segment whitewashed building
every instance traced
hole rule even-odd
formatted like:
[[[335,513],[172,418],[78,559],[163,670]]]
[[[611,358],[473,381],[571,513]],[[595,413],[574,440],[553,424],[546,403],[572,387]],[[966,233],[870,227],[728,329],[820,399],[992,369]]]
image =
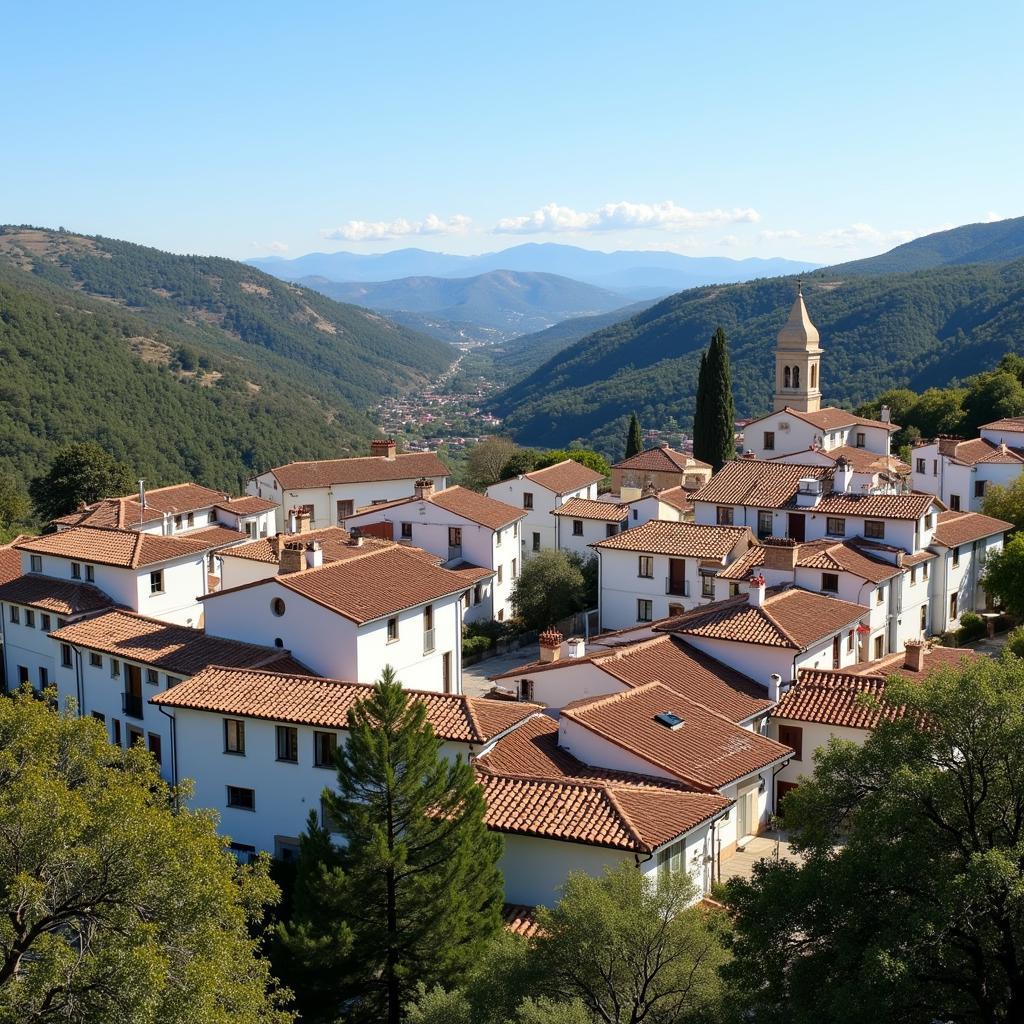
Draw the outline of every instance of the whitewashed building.
[[[943,438],[915,446],[912,452],[913,472],[911,479],[913,489],[936,495],[952,511],[981,511],[985,498],[993,487],[1010,486],[1024,470],[1024,436],[1017,439],[1016,432],[990,429],[1001,423],[1017,423],[1024,432],[1024,420],[1004,421],[982,428],[981,437],[970,440]],[[992,439],[991,434],[1017,441],[1016,446]]]
[[[551,512],[555,523],[556,546],[558,550],[574,553],[585,560],[594,557],[591,546],[601,540],[614,536],[628,527],[629,506],[618,502],[580,498],[574,498],[560,505]]]

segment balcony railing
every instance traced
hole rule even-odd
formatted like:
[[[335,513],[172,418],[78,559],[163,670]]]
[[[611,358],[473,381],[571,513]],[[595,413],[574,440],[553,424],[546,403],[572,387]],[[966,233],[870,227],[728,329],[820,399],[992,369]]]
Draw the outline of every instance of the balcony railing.
[[[435,649],[435,630],[432,628],[424,631],[423,638],[423,651],[424,655],[432,653]]]
[[[685,580],[674,580],[668,576],[665,581],[665,591],[666,595],[689,597],[690,593],[689,581]]]
[[[138,719],[143,719],[143,700],[141,696],[125,692],[122,695],[122,708],[123,712],[126,716]]]

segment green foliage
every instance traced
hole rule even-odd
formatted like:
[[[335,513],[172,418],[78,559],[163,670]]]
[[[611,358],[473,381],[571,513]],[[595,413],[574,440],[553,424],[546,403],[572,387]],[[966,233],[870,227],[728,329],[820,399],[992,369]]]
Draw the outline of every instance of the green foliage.
[[[982,583],[987,593],[996,598],[1002,609],[1018,618],[1024,617],[1024,534],[1016,534],[1005,546],[1002,550],[991,553],[986,560],[982,577]]]
[[[321,964],[331,970],[322,980],[323,988],[315,1005],[305,1006],[301,990],[297,993],[304,1020],[332,1020],[342,1002],[351,1001],[360,1018],[397,1022],[417,985],[451,984],[470,966],[490,939],[500,930],[503,886],[497,866],[502,840],[484,826],[484,799],[468,763],[447,761],[421,701],[412,701],[387,668],[370,697],[356,705],[348,714],[348,742],[337,750],[337,789],[323,791],[324,810],[345,843],[333,848],[313,817],[300,854],[299,879],[310,878],[309,904],[297,899],[293,922],[284,928],[284,945],[299,957],[298,971],[316,971]],[[332,901],[328,910],[310,905],[321,897]]]
[[[982,509],[986,515],[1012,523],[1016,531],[1024,530],[1024,475],[1018,475],[1010,484],[1003,486],[994,486],[989,488],[984,499]]]
[[[290,1020],[259,951],[262,910],[278,897],[264,861],[242,868],[226,850],[211,814],[177,808],[150,755],[139,747],[125,751],[108,743],[99,721],[53,710],[26,691],[0,701],[0,910],[0,1019],[4,1024],[69,1021],[109,1024],[130,1021],[140,1024],[283,1024]]]
[[[986,634],[985,620],[975,612],[965,611],[960,618],[960,626],[957,631],[956,636],[957,645],[961,646],[979,639]]]
[[[56,451],[46,473],[30,482],[30,492],[37,516],[46,522],[76,510],[81,502],[89,504],[103,498],[133,493],[137,486],[129,467],[120,462],[93,441],[64,445]]]
[[[463,657],[469,657],[484,654],[494,646],[493,640],[486,636],[478,635],[464,638],[462,642],[462,651]]]
[[[32,517],[32,503],[22,484],[11,472],[0,469],[0,536],[7,538],[19,532],[19,528],[29,523]]]
[[[628,459],[635,455],[640,453],[643,449],[643,442],[641,429],[639,420],[635,411],[631,413],[625,449],[624,458]]]
[[[882,723],[861,745],[835,740],[815,755],[815,774],[786,796],[786,818],[792,840],[804,858],[799,864],[762,861],[750,881],[730,880],[728,898],[735,915],[734,957],[725,978],[739,1000],[738,1015],[769,1024],[874,1024],[881,1020],[925,1024],[930,1021],[993,1022],[1020,1019],[1024,987],[1021,922],[1024,918],[1024,815],[1024,761],[1020,740],[1024,726],[1024,662],[1009,656],[1001,661],[980,658],[961,669],[935,672],[920,682],[890,679],[885,700],[909,710],[899,721]]]
[[[517,617],[522,619],[526,629],[544,629],[573,613],[587,608],[587,582],[579,564],[562,551],[548,550],[533,555],[526,559],[513,587],[511,598]]]
[[[569,459],[573,460],[589,468],[605,477],[610,476],[611,468],[606,459],[595,451],[581,447],[572,446],[568,449],[556,449],[545,451],[537,457],[534,469],[541,469]]]
[[[728,346],[724,331],[719,327],[712,338],[706,356],[702,357],[698,382],[697,408],[695,413],[693,437],[695,458],[710,463],[715,473],[727,462],[735,458],[735,417]]]
[[[1007,635],[1005,650],[1017,658],[1024,659],[1024,626],[1018,626]]]
[[[481,490],[507,477],[503,475],[511,460],[516,457],[521,457],[521,450],[517,444],[509,438],[496,435],[488,437],[471,448],[468,454],[464,482],[468,486]]]

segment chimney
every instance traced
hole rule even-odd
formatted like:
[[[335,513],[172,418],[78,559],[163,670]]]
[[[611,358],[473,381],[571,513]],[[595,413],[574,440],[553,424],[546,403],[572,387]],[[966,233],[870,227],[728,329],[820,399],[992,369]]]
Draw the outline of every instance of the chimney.
[[[756,575],[749,578],[749,604],[753,607],[760,607],[764,604],[765,598],[766,581],[764,575]]]
[[[287,534],[295,534],[297,531],[297,510],[293,508],[288,512],[288,527]]]
[[[908,671],[919,672],[923,671],[924,662],[926,650],[926,644],[922,641],[906,641],[905,661],[904,666]]]
[[[880,421],[884,423],[890,423],[891,415],[891,411],[889,405],[882,405],[880,411]]]
[[[563,638],[559,632],[553,629],[550,629],[543,632],[539,635],[539,660],[543,663],[551,663],[559,660],[560,656],[560,649]]]
[[[357,527],[353,527],[349,532],[349,542],[352,546],[361,547],[364,539],[361,530]]]
[[[393,438],[381,439],[370,441],[371,456],[382,457],[392,461],[396,458],[396,443]]]
[[[853,468],[850,462],[842,456],[836,461],[833,477],[833,491],[844,494],[849,493],[851,487],[853,476]]]
[[[798,488],[796,498],[797,507],[812,507],[818,504],[822,495],[822,487],[821,480],[815,477],[803,477],[798,482]]]
[[[282,575],[296,573],[304,571],[306,567],[305,548],[304,544],[300,542],[286,542],[280,554],[278,574]]]
[[[795,541],[787,538],[769,537],[762,542],[764,551],[763,568],[790,573],[794,572],[799,556],[800,544]]]
[[[776,703],[780,699],[782,691],[782,679],[781,675],[777,673],[773,673],[770,677],[768,689],[768,699]]]
[[[420,500],[428,500],[434,496],[434,486],[433,481],[427,478],[420,478],[415,481],[414,488],[415,497]]]
[[[289,516],[290,532],[294,534],[302,534],[310,531],[312,516],[308,508],[302,507],[296,507],[290,511]]]
[[[585,653],[585,640],[580,637],[570,637],[567,642],[567,654],[570,659],[575,659],[583,657]]]
[[[307,568],[318,568],[324,564],[324,556],[322,544],[319,540],[313,540],[306,545],[305,554],[305,563]]]
[[[279,561],[284,542],[284,534],[280,533],[276,533],[275,535],[269,538],[269,543],[273,554],[276,560]]]

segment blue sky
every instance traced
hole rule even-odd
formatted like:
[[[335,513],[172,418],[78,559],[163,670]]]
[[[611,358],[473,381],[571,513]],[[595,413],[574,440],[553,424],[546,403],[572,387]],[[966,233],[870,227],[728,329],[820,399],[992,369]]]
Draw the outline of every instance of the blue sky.
[[[559,241],[594,248],[661,248],[699,255],[779,255],[833,262],[875,252],[944,226],[1024,214],[1024,134],[1019,46],[1024,28],[1024,3],[845,3],[515,3],[375,3],[98,3],[11,4],[5,14],[0,80],[0,219],[111,235],[176,251],[243,257],[325,250],[381,251],[410,245],[470,254],[528,241]]]

